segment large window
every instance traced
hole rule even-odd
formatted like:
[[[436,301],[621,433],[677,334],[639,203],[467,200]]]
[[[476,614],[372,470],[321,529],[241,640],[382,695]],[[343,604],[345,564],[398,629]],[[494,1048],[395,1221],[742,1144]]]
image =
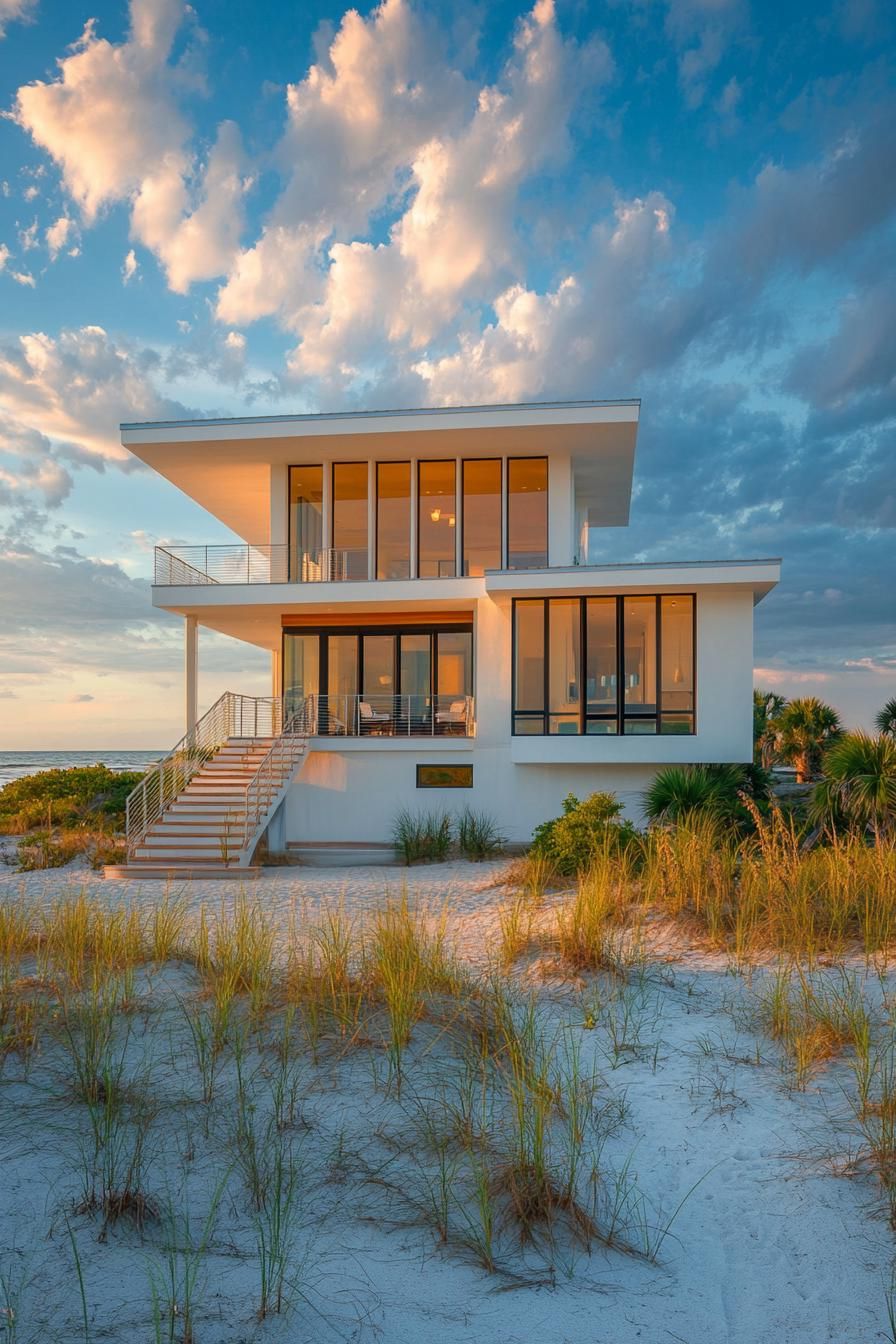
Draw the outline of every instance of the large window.
[[[456,574],[456,463],[452,460],[439,461],[423,461],[418,464],[418,577],[450,577]]]
[[[513,733],[518,734],[692,734],[695,730],[695,597],[689,593],[657,596],[516,599],[513,616]]]
[[[501,548],[502,529],[501,518],[502,464],[501,459],[464,460],[462,464],[462,489],[463,501],[462,524],[463,575],[481,577],[487,569],[500,569],[502,565]]]
[[[548,565],[548,462],[546,457],[536,458],[508,458],[507,563],[509,569],[541,568]]]
[[[410,626],[300,629],[283,631],[283,689],[290,708],[298,709],[306,697],[313,697],[319,734],[436,735],[468,733],[472,729],[473,653],[472,626]]]
[[[322,543],[322,484],[323,470],[320,465],[312,466],[292,466],[289,470],[289,580],[299,582],[317,576],[316,569],[320,562],[320,554]]]
[[[368,462],[334,463],[332,478],[332,549],[333,553],[331,578],[336,579],[367,579],[369,574],[368,555]]]
[[[411,475],[410,462],[388,463],[377,463],[377,579],[405,579],[410,577],[410,497]]]

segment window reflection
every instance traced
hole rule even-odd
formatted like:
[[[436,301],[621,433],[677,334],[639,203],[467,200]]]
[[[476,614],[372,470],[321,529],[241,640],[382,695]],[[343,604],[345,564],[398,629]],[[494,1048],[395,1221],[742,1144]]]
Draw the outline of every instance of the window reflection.
[[[502,465],[500,458],[483,460],[465,460],[462,465],[463,511],[462,525],[463,573],[470,576],[482,576],[487,569],[501,569],[501,487]]]
[[[318,577],[314,567],[319,566],[322,541],[322,491],[323,467],[318,466],[294,466],[289,468],[289,532],[290,540],[289,563],[289,579],[296,582]],[[275,576],[272,565],[272,581]]]
[[[368,464],[364,462],[351,463],[337,463],[333,465],[332,537],[334,578],[367,579],[368,573]]]
[[[377,579],[407,579],[410,575],[410,463],[377,463]]]
[[[547,507],[548,469],[547,458],[508,458],[508,569],[521,569],[543,567],[547,566]]]
[[[418,466],[418,577],[437,577],[454,576],[456,571],[456,466],[454,460],[421,462]]]

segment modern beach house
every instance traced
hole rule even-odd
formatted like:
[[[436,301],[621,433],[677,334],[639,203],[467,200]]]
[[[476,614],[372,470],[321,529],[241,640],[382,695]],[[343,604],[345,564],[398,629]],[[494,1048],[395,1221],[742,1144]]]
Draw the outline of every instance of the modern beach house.
[[[133,796],[129,808],[129,866],[137,870],[247,868],[263,835],[270,851],[385,848],[398,810],[468,805],[489,812],[510,841],[525,842],[539,822],[558,813],[565,794],[612,789],[636,816],[642,792],[658,768],[672,762],[747,762],[752,756],[753,607],[779,580],[778,560],[590,563],[600,530],[624,553],[640,407],[635,400],[284,416],[122,425],[122,444],[233,531],[239,543],[156,547],[153,604],[184,618],[187,735]],[[200,717],[197,704],[198,632],[203,626],[270,651],[271,696],[244,697],[236,687]]]

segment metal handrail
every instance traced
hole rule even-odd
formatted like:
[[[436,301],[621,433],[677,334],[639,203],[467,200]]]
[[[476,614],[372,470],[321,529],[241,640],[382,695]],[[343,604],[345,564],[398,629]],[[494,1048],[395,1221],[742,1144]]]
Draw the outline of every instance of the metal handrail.
[[[176,799],[192,778],[230,737],[278,736],[281,732],[283,711],[282,697],[255,697],[226,691],[165,757],[150,768],[126,800],[126,838],[128,855],[132,856],[151,828]]]
[[[355,737],[373,736],[412,737],[452,735],[470,737],[475,734],[474,700],[472,696],[444,694],[436,695],[405,695],[316,694],[308,697],[304,704],[309,734],[320,736]]]
[[[248,848],[261,825],[269,819],[268,815],[271,805],[294,772],[296,765],[306,750],[309,731],[309,702],[306,698],[298,707],[284,718],[281,730],[245,788],[243,847],[246,862],[251,857]]]
[[[154,553],[154,586],[183,586],[291,583],[353,581],[367,581],[370,577],[367,549],[332,548],[298,551],[285,544],[156,546]]]

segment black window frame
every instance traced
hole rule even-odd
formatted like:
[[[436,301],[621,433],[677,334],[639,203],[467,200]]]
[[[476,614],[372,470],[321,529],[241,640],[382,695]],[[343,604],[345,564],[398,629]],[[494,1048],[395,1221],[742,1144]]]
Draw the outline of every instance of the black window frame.
[[[411,537],[414,530],[414,462],[409,458],[375,460],[373,464],[374,510],[373,580],[377,582],[406,582],[414,578],[415,558],[415,549],[411,544]],[[407,540],[408,574],[397,579],[379,578],[379,540],[380,530],[379,507],[380,500],[379,491],[379,470],[380,466],[408,466],[408,525]]]
[[[579,696],[579,736],[601,736],[587,732],[589,722],[615,722],[615,733],[606,736],[695,736],[697,731],[697,593],[692,591],[655,594],[552,594],[562,600],[577,599],[580,605]],[[559,736],[550,732],[549,668],[549,597],[534,595],[512,598],[511,648],[511,736]],[[693,681],[693,705],[691,711],[669,710],[668,714],[679,720],[688,715],[690,719],[689,733],[663,734],[662,677],[662,598],[687,598],[691,600]],[[653,598],[655,604],[656,638],[655,668],[656,706],[652,711],[627,710],[624,693],[624,602],[634,596]],[[587,705],[587,600],[599,597],[613,598],[616,604],[616,714],[588,714]],[[516,642],[517,638],[517,604],[535,602],[542,603],[544,627],[543,711],[517,710]],[[626,732],[626,723],[655,722],[654,732],[639,733]],[[517,721],[541,723],[541,733],[518,733]]]

